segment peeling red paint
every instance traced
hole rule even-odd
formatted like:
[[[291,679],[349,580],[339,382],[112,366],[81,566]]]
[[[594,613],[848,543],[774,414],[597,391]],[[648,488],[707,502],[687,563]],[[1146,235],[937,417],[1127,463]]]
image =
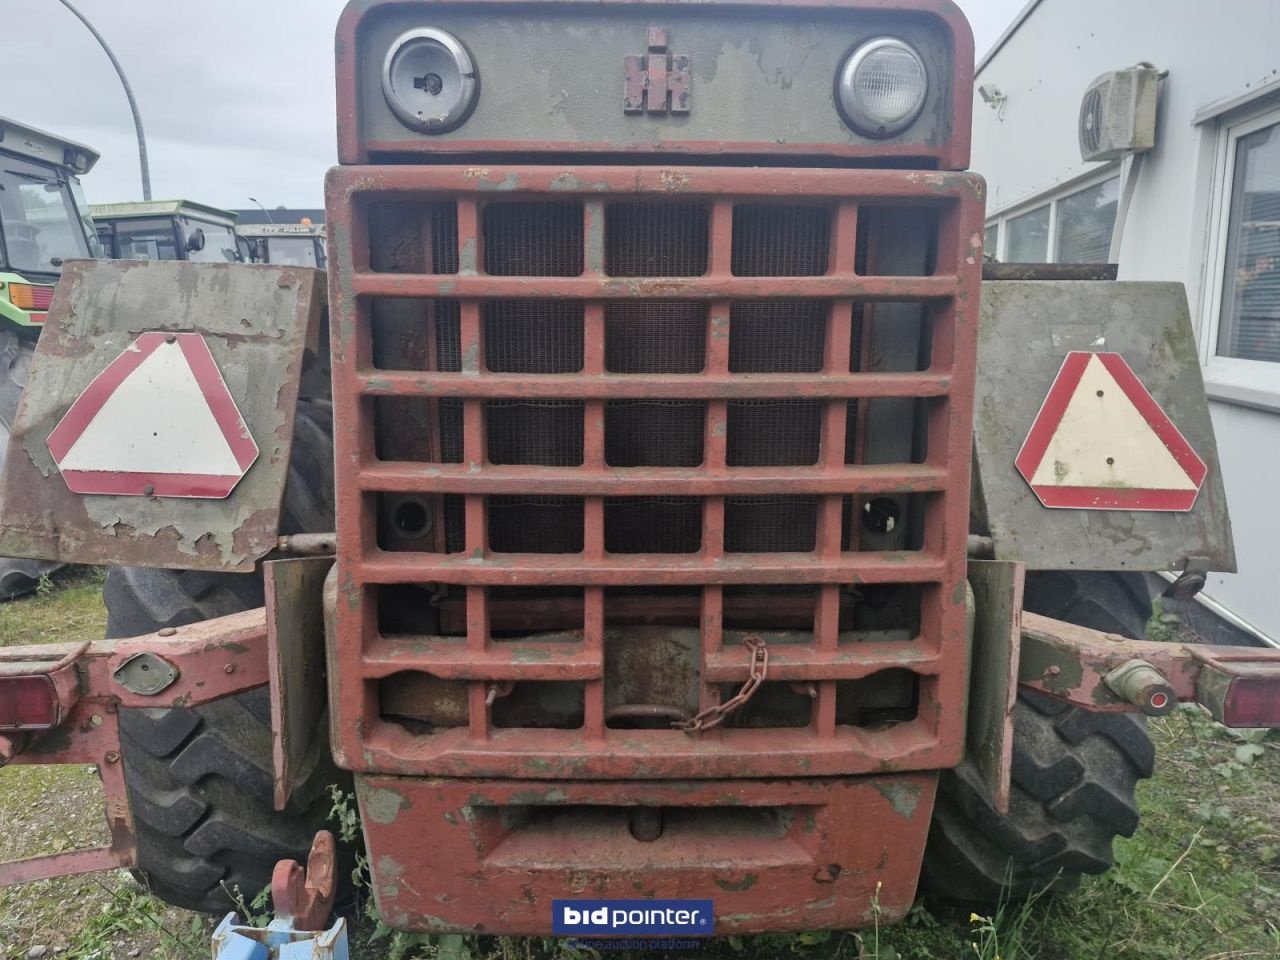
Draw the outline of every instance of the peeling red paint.
[[[379,909],[401,929],[464,931],[520,935],[549,935],[552,899],[587,895],[600,898],[704,898],[715,892],[718,934],[859,927],[876,900],[882,924],[902,918],[912,904],[936,783],[936,773],[917,773],[898,776],[840,780],[632,782],[564,784],[538,795],[521,782],[359,777],[357,782]],[[664,810],[664,831],[655,840],[637,841],[628,830],[627,810],[637,805]],[[403,798],[394,822],[373,815],[370,803],[385,804],[388,793]],[[893,807],[894,795],[916,798],[909,815]]]

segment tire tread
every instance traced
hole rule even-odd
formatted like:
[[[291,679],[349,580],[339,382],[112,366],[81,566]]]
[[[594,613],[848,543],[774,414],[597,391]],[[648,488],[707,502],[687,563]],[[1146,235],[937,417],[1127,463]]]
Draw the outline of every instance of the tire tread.
[[[1015,708],[1015,730],[1010,810],[1006,815],[996,810],[975,769],[967,762],[941,775],[934,816],[922,870],[922,886],[947,900],[992,904],[1004,897],[1023,898],[1044,890],[1065,891],[1077,885],[1082,875],[1102,873],[1113,865],[1112,841],[1115,836],[1131,836],[1139,823],[1134,789],[1139,780],[1150,776],[1155,755],[1142,718],[1132,714],[1101,714],[1022,690]]]

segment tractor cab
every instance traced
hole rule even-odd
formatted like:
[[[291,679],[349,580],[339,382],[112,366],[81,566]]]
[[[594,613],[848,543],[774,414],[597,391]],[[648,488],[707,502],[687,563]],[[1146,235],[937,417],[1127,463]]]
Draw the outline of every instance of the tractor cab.
[[[38,328],[44,321],[55,284],[66,260],[89,258],[99,254],[94,228],[78,177],[91,171],[100,154],[88,147],[0,116],[0,319],[24,329]]]
[[[247,245],[249,258],[254,262],[325,268],[327,260],[327,246],[324,226],[304,221],[296,224],[254,224],[237,227],[237,234]]]
[[[92,205],[91,211],[105,255],[110,259],[166,260],[224,263],[244,260],[235,232],[236,216],[233,212],[185,200],[132,202]]]

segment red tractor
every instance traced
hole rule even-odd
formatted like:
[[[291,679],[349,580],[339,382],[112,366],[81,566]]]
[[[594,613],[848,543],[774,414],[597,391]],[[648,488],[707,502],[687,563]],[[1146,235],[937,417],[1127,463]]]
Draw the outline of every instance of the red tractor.
[[[1182,596],[1235,562],[1217,458],[1182,287],[1066,279],[982,281],[984,181],[968,172],[973,50],[969,27],[950,0],[661,3],[356,0],[337,33],[339,163],[327,177],[328,276],[293,265],[83,262],[68,265],[39,347],[8,455],[0,553],[115,566],[105,584],[112,640],[86,646],[0,649],[0,755],[11,763],[98,763],[107,791],[111,847],[0,866],[0,883],[110,866],[136,866],[162,897],[191,908],[228,909],[226,886],[260,889],[278,858],[303,856],[330,803],[322,786],[354,780],[378,910],[397,929],[526,934],[564,932],[553,901],[714,899],[714,933],[848,928],[905,915],[921,882],[961,900],[1063,886],[1111,864],[1111,839],[1137,828],[1134,784],[1153,770],[1144,718],[1196,700],[1229,725],[1280,725],[1280,659],[1266,650],[1142,641],[1142,598],[1104,572],[1174,571]]]

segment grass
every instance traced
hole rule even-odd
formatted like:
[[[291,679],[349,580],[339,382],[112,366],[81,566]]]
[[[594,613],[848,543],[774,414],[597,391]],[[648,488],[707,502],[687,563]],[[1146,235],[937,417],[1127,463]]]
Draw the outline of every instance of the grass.
[[[1136,837],[1116,842],[1116,867],[1105,876],[1088,878],[1075,893],[1002,906],[984,915],[925,901],[918,903],[904,923],[860,932],[725,938],[707,943],[698,956],[730,960],[787,957],[823,960],[1114,960],[1275,960],[1280,957],[1280,736],[1223,730],[1194,707],[1150,724],[1158,755],[1156,776],[1138,787],[1144,819]],[[123,871],[113,874],[48,881],[0,891],[0,960],[20,960],[33,945],[48,946],[47,956],[77,960],[142,957],[158,960],[192,960],[208,956],[209,919],[170,908],[153,898]],[[102,840],[100,788],[90,767],[14,767],[0,770],[0,859],[68,848]],[[33,597],[0,606],[0,645],[100,637],[105,621],[99,573],[79,568],[59,575]],[[355,960],[582,960],[590,956],[549,939],[396,936],[365,915],[352,931]]]
[[[65,878],[0,889],[0,960],[24,959],[32,948],[42,947],[61,960],[105,960],[135,956],[171,960],[208,956],[207,919],[171,908],[146,893],[126,872],[121,872]],[[107,839],[100,784],[92,766],[14,766],[0,770],[0,859],[11,859],[105,843]],[[43,581],[34,596],[0,605],[0,646],[76,641],[102,637],[107,614],[101,598],[102,570],[72,566]]]

